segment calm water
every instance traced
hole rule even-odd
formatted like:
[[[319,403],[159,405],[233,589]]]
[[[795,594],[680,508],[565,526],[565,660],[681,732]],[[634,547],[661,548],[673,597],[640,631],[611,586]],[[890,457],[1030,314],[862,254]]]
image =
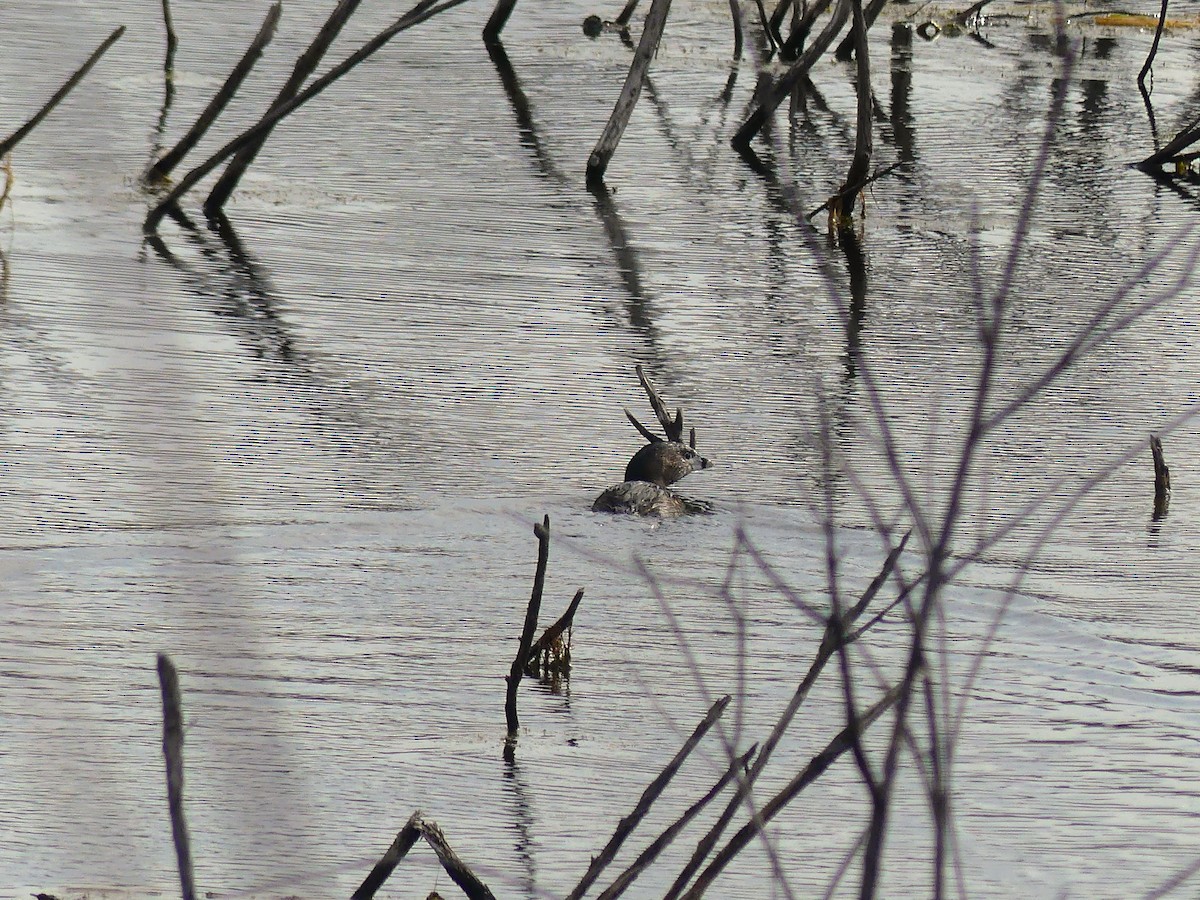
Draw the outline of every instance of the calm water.
[[[142,244],[140,170],[191,123],[258,26],[266,4],[176,3],[177,79],[165,117],[158,4],[29,0],[6,7],[0,39],[0,134],[22,122],[115,24],[130,29],[77,92],[15,152],[13,201],[0,215],[0,454],[3,482],[0,624],[0,896],[139,897],[176,890],[161,768],[155,651],[169,651],[181,670],[187,721],[188,809],[200,888],[225,896],[348,896],[414,808],[423,808],[502,896],[562,896],[716,695],[741,690],[740,744],[760,740],[807,667],[819,635],[743,560],[732,593],[749,621],[744,673],[731,611],[717,596],[741,526],[793,586],[821,597],[819,397],[826,397],[837,451],[888,517],[898,508],[865,388],[814,253],[827,254],[838,294],[857,297],[858,340],[885,402],[902,461],[927,504],[943,496],[977,368],[969,230],[978,217],[982,278],[997,284],[1059,66],[1044,18],[990,23],[986,39],[907,40],[881,22],[873,48],[877,161],[903,165],[870,189],[861,260],[804,237],[779,193],[727,147],[756,81],[748,59],[726,100],[730,41],[724,2],[677,4],[644,97],[610,169],[607,201],[583,190],[582,172],[630,58],[615,35],[589,42],[578,23],[598,6],[519,6],[505,37],[512,73],[499,71],[477,37],[487,10],[468,5],[404,37],[277,131],[228,209],[234,232],[212,230],[189,202],[193,223],[165,222],[160,247]],[[1197,580],[1200,429],[1188,422],[1164,439],[1176,486],[1170,516],[1152,525],[1149,450],[1117,469],[1049,539],[1013,602],[968,706],[956,767],[958,845],[970,896],[1138,896],[1200,856],[1200,584]],[[1129,295],[1134,305],[1183,275],[1199,201],[1127,169],[1154,145],[1133,77],[1150,36],[1074,23],[1081,52],[1011,310],[998,381],[1011,398],[1151,255],[1178,245]],[[989,443],[961,535],[964,549],[1037,499],[1031,521],[985,555],[952,595],[939,658],[956,689],[1032,540],[1081,484],[1198,400],[1198,289],[1193,285],[1090,355]],[[719,505],[715,517],[653,526],[593,516],[587,507],[639,444],[621,409],[648,414],[632,371],[639,362],[691,420],[715,466],[686,485]],[[547,618],[584,585],[570,688],[558,694],[527,685],[516,767],[501,760],[504,683],[534,569],[533,520],[553,518]],[[842,68],[822,62],[813,95],[757,149],[813,206],[839,184],[853,141],[853,87]],[[770,833],[796,896],[819,896],[854,837],[864,792],[843,760]],[[218,128],[222,140],[261,111],[330,4],[289,3],[274,45]],[[927,893],[928,835],[916,777],[904,784],[885,874],[888,897]],[[1198,31],[1167,38],[1154,80],[1157,126],[1165,136],[1197,114]],[[840,698],[832,679],[816,691],[777,757],[779,785],[839,728]],[[847,577],[864,585],[880,554],[867,507],[842,478],[835,483]],[[660,829],[712,781],[723,764],[716,742],[692,760],[651,818]],[[407,859],[386,896],[421,897],[447,880],[425,849]],[[764,852],[753,847],[731,869],[720,896],[771,895]],[[366,3],[333,51],[339,58],[389,22],[396,10]],[[871,638],[874,659],[894,660],[905,630],[885,623]],[[676,632],[633,559],[662,577]],[[678,861],[640,881],[637,896],[661,894]]]

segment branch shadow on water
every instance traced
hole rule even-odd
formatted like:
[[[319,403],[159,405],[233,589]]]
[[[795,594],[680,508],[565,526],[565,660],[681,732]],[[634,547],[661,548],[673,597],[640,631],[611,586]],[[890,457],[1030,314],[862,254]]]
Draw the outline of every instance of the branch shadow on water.
[[[289,369],[309,370],[304,354],[298,351],[288,323],[280,315],[268,273],[244,246],[230,221],[220,213],[208,218],[207,233],[178,208],[168,214],[206,265],[200,268],[184,260],[158,235],[147,236],[147,242],[161,260],[185,277],[190,292],[207,302],[218,296],[220,301],[212,311],[216,316],[235,322],[237,337],[256,359],[279,362]]]

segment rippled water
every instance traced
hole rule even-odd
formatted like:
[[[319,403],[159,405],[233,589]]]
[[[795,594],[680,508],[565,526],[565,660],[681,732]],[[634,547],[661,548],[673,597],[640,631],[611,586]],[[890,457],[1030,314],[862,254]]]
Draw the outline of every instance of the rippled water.
[[[477,39],[486,11],[471,4],[413,31],[277,130],[216,229],[187,203],[188,222],[165,221],[159,246],[142,243],[140,170],[193,121],[257,27],[265,6],[177,2],[177,77],[165,118],[158,5],[28,0],[4,9],[0,43],[0,133],[22,122],[115,24],[130,29],[86,81],[15,153],[12,205],[0,212],[0,459],[3,481],[0,625],[0,896],[146,896],[175,884],[161,766],[154,652],[169,651],[181,670],[187,725],[188,810],[200,887],[222,896],[348,896],[414,808],[423,808],[502,896],[562,896],[717,694],[741,691],[741,744],[761,739],[806,669],[820,635],[743,561],[733,591],[750,624],[743,658],[730,611],[717,597],[739,526],[794,586],[821,596],[819,396],[826,396],[837,450],[890,517],[897,506],[864,386],[814,252],[827,250],[835,290],[857,299],[857,339],[884,398],[901,460],[928,504],[942,496],[978,366],[969,231],[977,217],[983,280],[997,285],[1059,67],[1045,17],[988,24],[985,43],[875,28],[876,159],[903,165],[871,188],[860,256],[805,239],[780,194],[727,146],[755,87],[748,61],[727,98],[729,38],[725,3],[679,4],[601,199],[583,189],[583,167],[629,64],[619,39],[582,36],[586,4],[519,6],[506,34],[507,72]],[[969,705],[956,757],[957,837],[970,896],[1138,896],[1200,856],[1197,529],[1198,428],[1188,422],[1165,438],[1176,486],[1169,516],[1152,524],[1149,451],[1122,465],[1051,535],[1011,605]],[[1126,168],[1154,145],[1133,77],[1150,35],[1073,23],[1081,52],[1015,294],[998,382],[1011,397],[1150,256],[1177,243],[1158,270],[1132,287],[1133,304],[1184,273],[1198,200]],[[1081,363],[989,443],[961,536],[963,547],[1041,497],[1030,522],[966,573],[948,611],[942,658],[957,687],[1030,543],[1078,486],[1198,400],[1196,289],[1190,286]],[[587,512],[639,443],[621,409],[644,410],[632,369],[638,362],[687,414],[716,465],[687,483],[718,515],[655,527]],[[516,766],[502,761],[503,692],[536,556],[530,525],[548,512],[554,525],[547,617],[584,585],[570,686],[559,694],[528,685]],[[853,89],[846,70],[821,63],[813,95],[757,148],[814,206],[838,185],[853,142]],[[771,831],[796,896],[819,896],[856,833],[864,791],[841,761]],[[223,138],[257,117],[329,5],[291,3],[270,51],[218,128]],[[885,875],[887,896],[927,894],[927,828],[915,776],[901,794]],[[1154,77],[1157,126],[1166,135],[1196,114],[1196,31],[1169,35]],[[775,786],[829,741],[842,716],[833,678],[817,690],[781,751]],[[869,511],[843,479],[834,484],[848,573],[861,586],[879,565]],[[651,820],[660,829],[710,783],[723,764],[715,742],[685,768]],[[720,885],[720,896],[770,895],[764,852],[752,847]],[[387,895],[421,897],[446,880],[426,850],[406,859]],[[340,58],[396,15],[365,3],[333,51]],[[872,637],[872,655],[894,660],[905,630],[885,623]],[[683,850],[638,884],[637,896],[661,895]],[[674,629],[633,559],[663,579]],[[679,639],[700,661],[700,684]]]

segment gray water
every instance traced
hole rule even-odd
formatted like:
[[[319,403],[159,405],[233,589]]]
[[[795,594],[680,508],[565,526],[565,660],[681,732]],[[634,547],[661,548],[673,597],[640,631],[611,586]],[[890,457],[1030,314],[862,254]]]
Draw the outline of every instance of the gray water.
[[[166,118],[158,4],[28,0],[5,7],[0,38],[0,134],[26,119],[115,24],[130,29],[81,86],[14,154],[12,203],[0,212],[0,460],[3,482],[0,624],[0,896],[141,897],[176,891],[162,773],[154,653],[169,651],[181,671],[187,727],[187,804],[200,887],[219,896],[347,897],[413,810],[421,807],[501,896],[562,896],[716,695],[739,692],[741,747],[762,738],[808,665],[820,634],[743,560],[732,593],[750,622],[744,654],[719,591],[739,526],[791,584],[821,598],[819,397],[826,396],[837,450],[889,517],[898,507],[863,382],[829,292],[853,293],[843,251],[806,240],[781,195],[728,148],[756,81],[748,58],[726,102],[730,41],[725,3],[677,4],[642,101],[610,169],[607,202],[583,189],[583,166],[622,82],[630,53],[614,35],[589,42],[578,23],[598,7],[519,5],[504,37],[516,82],[507,86],[477,37],[487,10],[472,4],[420,26],[278,129],[228,208],[233,234],[210,229],[190,198],[191,225],[166,220],[158,248],[142,243],[140,170],[191,123],[257,28],[266,4],[175,3],[181,46]],[[1164,438],[1176,485],[1168,518],[1151,523],[1149,450],[1115,470],[1052,534],[1013,600],[968,703],[955,769],[958,843],[969,896],[1138,896],[1200,857],[1196,478],[1200,431],[1189,421]],[[1044,8],[1028,19],[992,21],[984,37],[906,41],[881,22],[872,45],[879,163],[904,165],[868,190],[859,339],[913,483],[931,507],[943,496],[979,361],[970,293],[973,216],[985,282],[997,285],[1060,66]],[[1193,188],[1165,188],[1126,167],[1154,146],[1133,79],[1150,34],[1080,21],[1069,26],[1080,55],[1014,296],[998,382],[1011,397],[1150,256],[1177,247],[1130,295],[1136,304],[1182,274],[1198,204]],[[1040,497],[1033,519],[968,571],[952,595],[938,657],[956,691],[1032,541],[1075,489],[1197,401],[1197,289],[1191,285],[1081,362],[990,442],[968,506],[962,549]],[[593,516],[587,507],[639,444],[621,409],[649,416],[632,370],[641,362],[717,464],[685,485],[719,507],[716,516],[655,525]],[[503,694],[536,558],[531,525],[547,513],[554,523],[546,617],[583,586],[570,683],[559,693],[527,684],[516,767],[502,761]],[[821,96],[777,123],[757,152],[814,207],[840,183],[854,139],[850,72],[824,62],[813,73]],[[864,792],[844,759],[770,829],[795,896],[819,896],[857,833]],[[329,5],[290,3],[273,46],[201,154],[258,117]],[[885,895],[928,893],[928,830],[916,777],[907,778],[889,843]],[[1167,36],[1155,74],[1154,109],[1164,136],[1196,114],[1197,31]],[[841,727],[840,693],[828,675],[781,749],[770,794]],[[880,560],[868,508],[837,480],[839,537],[851,586],[865,585]],[[725,765],[711,742],[662,799],[646,831],[657,834]],[[720,896],[778,895],[760,846],[749,849],[720,884]],[[448,880],[420,848],[403,863],[385,896],[421,897]],[[392,20],[397,10],[365,3],[332,52],[339,58]],[[660,894],[681,862],[688,842],[638,886],[637,896]],[[886,622],[871,637],[874,656],[892,660],[906,632]],[[673,626],[634,560],[661,579]]]

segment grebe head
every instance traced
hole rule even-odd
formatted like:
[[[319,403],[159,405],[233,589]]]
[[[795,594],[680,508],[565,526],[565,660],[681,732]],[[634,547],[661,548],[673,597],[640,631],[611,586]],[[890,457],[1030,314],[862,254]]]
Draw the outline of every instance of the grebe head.
[[[694,449],[679,441],[665,441],[659,440],[645,445],[635,454],[627,465],[624,478],[627,482],[631,481],[648,482],[666,487],[679,481],[692,472],[710,467],[709,460],[699,455]]]

